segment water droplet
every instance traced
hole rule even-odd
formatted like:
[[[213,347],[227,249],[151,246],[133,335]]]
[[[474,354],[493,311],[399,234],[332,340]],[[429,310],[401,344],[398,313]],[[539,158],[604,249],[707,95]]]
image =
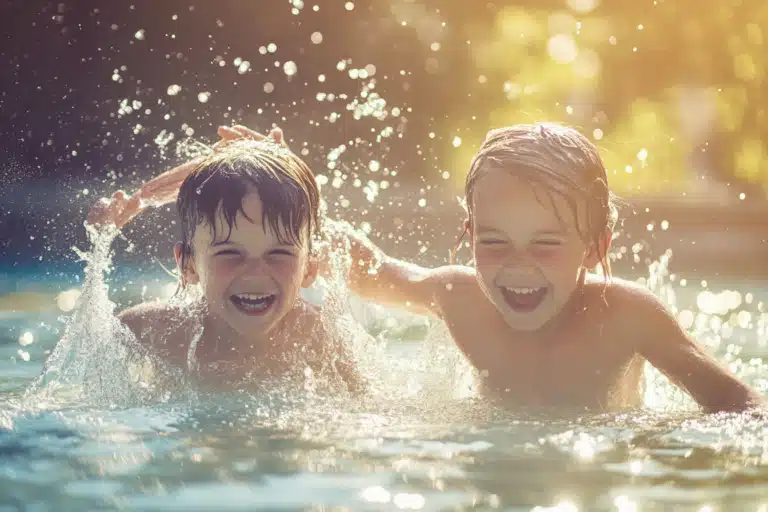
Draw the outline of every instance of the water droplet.
[[[297,72],[297,65],[292,61],[288,61],[284,63],[283,68],[285,74],[289,76],[294,76]]]
[[[250,69],[251,65],[249,61],[243,61],[238,64],[238,72],[239,74],[243,74],[247,73]]]
[[[211,93],[209,92],[200,92],[198,95],[198,99],[201,103],[205,103],[210,99]]]
[[[453,137],[452,146],[457,148],[461,146],[462,142],[462,141],[461,137],[457,136]]]
[[[323,36],[321,32],[317,31],[312,33],[311,38],[311,42],[314,44],[318,44],[322,43],[323,39]]]
[[[179,85],[173,84],[175,85],[170,85],[167,90],[167,94],[170,96],[174,96],[178,94],[182,89]]]
[[[19,344],[23,346],[27,346],[35,342],[33,333],[32,333],[28,331],[22,334],[19,339]]]
[[[139,29],[134,35],[135,39],[140,40],[145,40],[145,33],[146,33],[145,29]]]

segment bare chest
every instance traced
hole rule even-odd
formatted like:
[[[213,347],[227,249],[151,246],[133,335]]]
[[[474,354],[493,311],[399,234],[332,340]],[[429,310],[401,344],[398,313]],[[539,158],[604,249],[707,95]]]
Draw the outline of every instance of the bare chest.
[[[500,396],[511,403],[525,405],[584,407],[602,409],[639,404],[643,359],[609,328],[604,328],[599,319],[586,317],[558,335],[542,340],[522,339],[498,319],[489,315],[485,319],[481,314],[472,321],[468,318],[453,319],[447,323],[454,340],[481,377],[483,390]]]

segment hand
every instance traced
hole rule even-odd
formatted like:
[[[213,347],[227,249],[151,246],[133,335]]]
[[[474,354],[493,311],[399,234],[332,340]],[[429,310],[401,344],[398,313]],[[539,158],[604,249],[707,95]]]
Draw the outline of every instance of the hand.
[[[232,127],[220,126],[218,130],[218,134],[222,139],[213,146],[214,151],[222,148],[236,140],[249,139],[258,141],[270,138],[283,147],[288,148],[282,130],[278,127],[272,129],[266,136],[244,126],[240,125],[236,125]]]
[[[88,224],[98,227],[113,225],[120,229],[149,206],[157,207],[175,201],[182,183],[205,157],[199,157],[164,173],[143,184],[135,194],[129,196],[122,190],[114,193],[111,198],[101,198],[92,206],[87,218]],[[241,139],[263,140],[268,137],[287,148],[281,128],[273,128],[267,136],[241,125],[237,125],[232,127],[220,126],[217,132],[222,139],[212,146],[213,151],[221,149],[232,142]]]
[[[114,193],[110,199],[106,198],[101,198],[92,206],[87,218],[87,223],[98,228],[103,228],[109,225],[113,225],[120,229],[146,207],[143,203],[139,193],[130,196],[121,190]]]
[[[141,186],[139,190],[132,195],[128,195],[122,190],[115,192],[111,198],[101,198],[92,206],[87,218],[88,224],[98,227],[113,225],[120,229],[149,206],[157,207],[176,200],[180,187],[183,182],[202,160],[202,156],[185,163],[160,175]]]

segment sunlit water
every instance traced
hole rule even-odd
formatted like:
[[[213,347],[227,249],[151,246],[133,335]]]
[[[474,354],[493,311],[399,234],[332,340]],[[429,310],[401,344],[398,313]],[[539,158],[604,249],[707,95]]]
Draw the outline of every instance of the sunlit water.
[[[768,430],[764,419],[746,415],[705,416],[653,369],[648,369],[644,409],[607,414],[507,410],[475,396],[471,370],[453,347],[440,323],[354,302],[334,287],[324,296],[345,319],[344,329],[360,321],[367,332],[354,337],[351,347],[373,388],[361,400],[311,387],[301,392],[280,387],[213,393],[198,389],[188,371],[173,372],[148,356],[114,317],[122,283],[114,280],[109,289],[102,278],[108,267],[108,238],[85,254],[89,262],[82,282],[47,282],[49,309],[35,310],[14,290],[0,291],[0,462],[0,510],[290,510],[303,509],[393,510],[494,509],[527,511],[768,510]],[[318,76],[319,90],[307,89],[318,129],[336,132],[343,121],[363,135],[325,149],[326,169],[318,169],[317,180],[327,191],[341,191],[331,214],[358,217],[375,230],[377,211],[396,211],[387,194],[397,187],[397,169],[384,164],[388,142],[404,135],[409,107],[388,104],[377,90],[375,65],[340,58],[335,70],[354,84],[354,94],[328,91]],[[666,260],[650,268],[647,285],[667,303],[684,326],[744,380],[765,395],[768,390],[766,313],[767,287],[754,283],[694,283],[670,276]],[[185,123],[183,132],[159,131],[154,139],[159,157],[173,149],[185,158],[201,148],[199,144],[174,144],[195,131]],[[121,97],[115,123],[135,122],[150,102]],[[155,286],[144,268],[131,277],[132,284],[147,282],[142,298],[170,295],[175,285]],[[157,100],[159,113],[192,84],[170,84]],[[352,212],[345,196],[362,196],[371,206],[367,214]],[[280,64],[288,82],[298,73],[295,62],[288,60]],[[239,57],[233,63],[239,76],[249,72],[252,63]],[[259,122],[275,113],[267,106],[257,109]],[[281,84],[270,81],[262,85],[267,95]],[[211,92],[198,92],[198,103],[208,103]],[[298,16],[304,2],[290,3]],[[417,206],[429,204],[424,189]],[[144,42],[145,32],[140,28],[134,38]],[[431,240],[419,240],[423,254]],[[111,80],[123,81],[117,70]],[[261,54],[274,53],[269,44]],[[307,294],[317,300],[319,289]]]
[[[377,383],[369,395],[359,400],[331,393],[303,393],[280,388],[214,393],[199,391],[180,374],[175,382],[164,381],[115,320],[103,274],[109,240],[104,240],[90,253],[84,286],[58,295],[59,308],[75,308],[65,325],[54,314],[2,313],[4,338],[0,341],[0,504],[18,509],[49,510],[131,509],[136,510],[224,510],[342,508],[353,510],[431,510],[454,509],[553,510],[753,510],[768,507],[768,430],[762,418],[734,415],[704,416],[654,371],[649,371],[645,409],[607,414],[506,410],[473,395],[471,376],[439,324],[351,302],[350,310],[371,334],[369,347],[354,347],[366,375]],[[668,283],[665,262],[652,268],[650,285],[664,298],[703,343],[710,345],[744,379],[765,393],[765,318],[761,313],[764,288],[743,293]],[[69,341],[57,343],[64,329]]]

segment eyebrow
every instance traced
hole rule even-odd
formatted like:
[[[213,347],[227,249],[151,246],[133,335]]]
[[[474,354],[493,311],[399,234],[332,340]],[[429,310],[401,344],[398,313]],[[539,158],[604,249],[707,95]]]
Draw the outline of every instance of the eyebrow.
[[[534,233],[535,236],[564,236],[568,233],[562,229],[546,229],[544,230],[539,230]],[[493,228],[485,226],[479,226],[476,231],[477,234],[495,234],[504,235],[504,232],[498,229]]]
[[[227,240],[218,241],[212,242],[210,246],[214,248],[222,246],[230,246],[235,245],[233,241]],[[279,243],[272,247],[275,248],[294,248],[294,249],[299,247],[299,245],[290,243]]]
[[[545,237],[546,235],[553,236],[563,236],[567,235],[567,231],[562,229],[550,229],[548,230],[541,230],[536,232],[535,235],[540,236],[544,235]]]
[[[475,231],[476,233],[481,234],[493,233],[498,234],[503,234],[503,232],[497,229],[492,228],[485,226],[479,226]]]

